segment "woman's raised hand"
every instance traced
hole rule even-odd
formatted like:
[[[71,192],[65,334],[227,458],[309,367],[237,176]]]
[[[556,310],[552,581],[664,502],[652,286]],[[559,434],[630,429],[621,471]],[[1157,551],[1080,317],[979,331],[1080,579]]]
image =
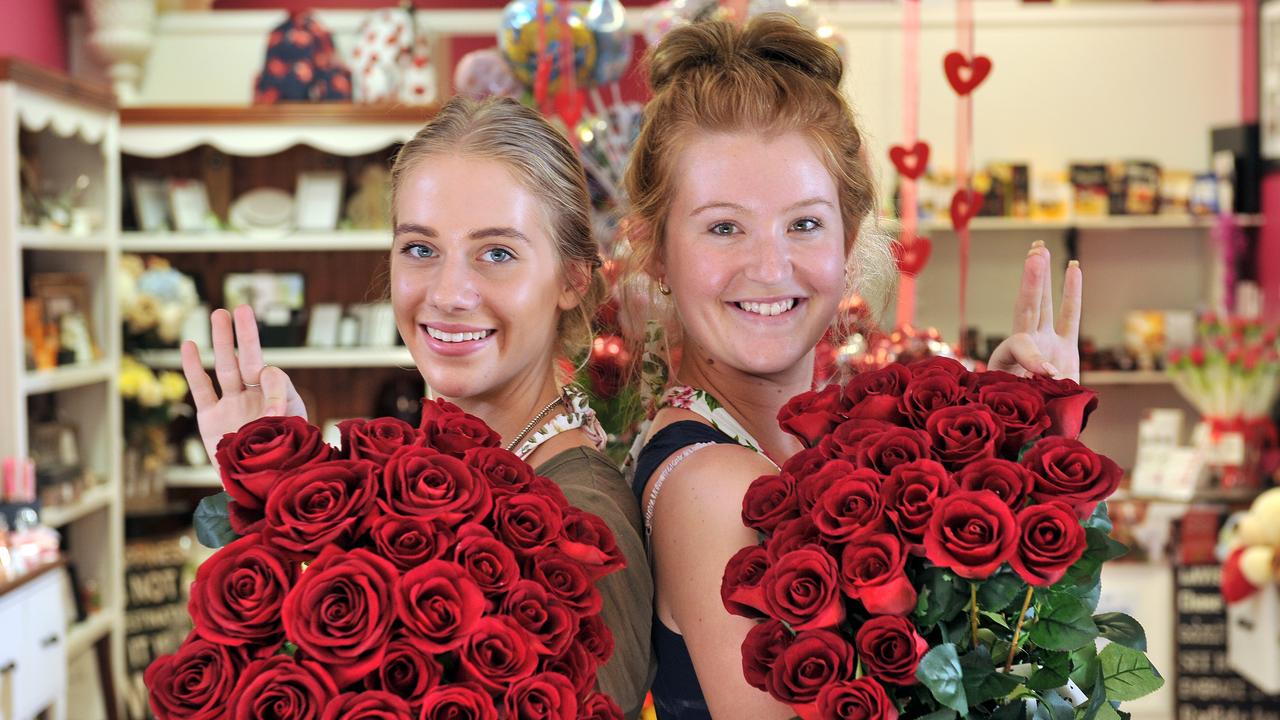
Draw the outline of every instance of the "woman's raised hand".
[[[990,369],[1010,372],[1021,376],[1040,375],[1079,380],[1080,371],[1078,343],[1083,277],[1077,261],[1070,261],[1065,275],[1059,312],[1055,320],[1053,307],[1050,254],[1042,242],[1036,242],[1028,253],[1014,311],[1013,333],[996,348],[988,363]]]
[[[203,442],[211,460],[215,460],[217,444],[226,433],[234,432],[250,421],[269,415],[292,415],[307,418],[306,408],[287,374],[280,368],[265,366],[254,313],[249,306],[239,306],[233,314],[221,308],[211,313],[211,322],[215,372],[222,394],[220,398],[203,366],[197,345],[191,341],[184,342],[181,351],[183,370],[197,410],[197,419]]]

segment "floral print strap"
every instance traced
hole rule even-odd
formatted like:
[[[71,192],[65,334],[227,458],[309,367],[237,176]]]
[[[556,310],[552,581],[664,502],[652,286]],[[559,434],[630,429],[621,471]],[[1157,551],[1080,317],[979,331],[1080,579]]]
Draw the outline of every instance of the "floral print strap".
[[[604,451],[607,436],[594,410],[590,407],[587,396],[580,390],[572,386],[566,386],[561,390],[565,412],[558,414],[540,428],[531,433],[513,452],[522,459],[527,459],[537,447],[559,434],[575,429],[581,428],[599,451]]]
[[[672,387],[664,393],[658,405],[659,408],[666,406],[682,409],[698,414],[718,430],[731,437],[740,444],[757,452],[762,452],[759,444],[741,424],[711,395],[705,391],[684,385],[678,385]]]

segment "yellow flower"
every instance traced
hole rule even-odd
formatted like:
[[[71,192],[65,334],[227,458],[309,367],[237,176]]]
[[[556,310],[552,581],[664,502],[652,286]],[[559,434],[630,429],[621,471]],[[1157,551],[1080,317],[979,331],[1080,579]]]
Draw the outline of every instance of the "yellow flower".
[[[163,372],[159,378],[165,399],[171,402],[178,402],[184,399],[188,390],[187,384],[182,374],[175,372]]]
[[[138,397],[142,387],[147,381],[151,374],[150,370],[129,356],[123,356],[119,381],[120,396],[131,399]]]
[[[164,392],[160,382],[156,379],[154,375],[150,375],[139,389],[138,398],[139,403],[143,406],[153,408],[161,406],[164,402],[165,398]]]

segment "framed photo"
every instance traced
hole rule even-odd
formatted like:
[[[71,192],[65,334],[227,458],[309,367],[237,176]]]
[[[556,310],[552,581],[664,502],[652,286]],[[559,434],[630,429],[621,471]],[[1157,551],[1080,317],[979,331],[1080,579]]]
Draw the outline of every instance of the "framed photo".
[[[278,273],[228,273],[224,280],[224,302],[226,307],[234,308],[244,303],[252,307],[259,323],[265,326],[287,326],[292,324],[297,313],[303,309],[305,296],[305,282],[303,274],[298,272]]]
[[[295,193],[296,226],[301,230],[327,231],[336,229],[342,205],[344,186],[344,174],[340,171],[300,172]]]
[[[211,229],[209,200],[206,188],[202,181],[191,179],[170,179],[167,184],[169,205],[175,231],[181,232],[199,232]]]
[[[338,345],[339,326],[343,315],[341,304],[324,303],[313,306],[310,310],[306,345],[310,347],[334,347]]]
[[[130,187],[135,214],[139,229],[145,232],[164,232],[170,229],[168,184],[162,179],[135,176],[130,179]]]
[[[97,347],[90,329],[91,312],[88,285],[85,276],[79,273],[38,273],[31,276],[30,282],[32,295],[39,301],[44,324],[57,327],[62,349],[74,352],[75,362],[91,362],[97,355]]]
[[[1271,0],[1263,2],[1260,9],[1258,58],[1260,67],[1258,72],[1260,153],[1264,160],[1280,161],[1280,2]]]

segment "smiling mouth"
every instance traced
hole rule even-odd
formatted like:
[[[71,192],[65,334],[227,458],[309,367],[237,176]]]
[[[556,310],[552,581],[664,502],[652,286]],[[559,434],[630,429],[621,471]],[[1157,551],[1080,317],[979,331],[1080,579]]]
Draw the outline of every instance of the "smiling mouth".
[[[428,325],[423,326],[429,336],[439,341],[447,343],[460,343],[481,340],[487,338],[496,331],[491,329],[471,332],[466,332],[450,333],[439,330]]]
[[[767,317],[782,315],[794,309],[799,303],[798,298],[790,298],[785,300],[774,302],[741,301],[731,303],[738,308],[746,312]]]

